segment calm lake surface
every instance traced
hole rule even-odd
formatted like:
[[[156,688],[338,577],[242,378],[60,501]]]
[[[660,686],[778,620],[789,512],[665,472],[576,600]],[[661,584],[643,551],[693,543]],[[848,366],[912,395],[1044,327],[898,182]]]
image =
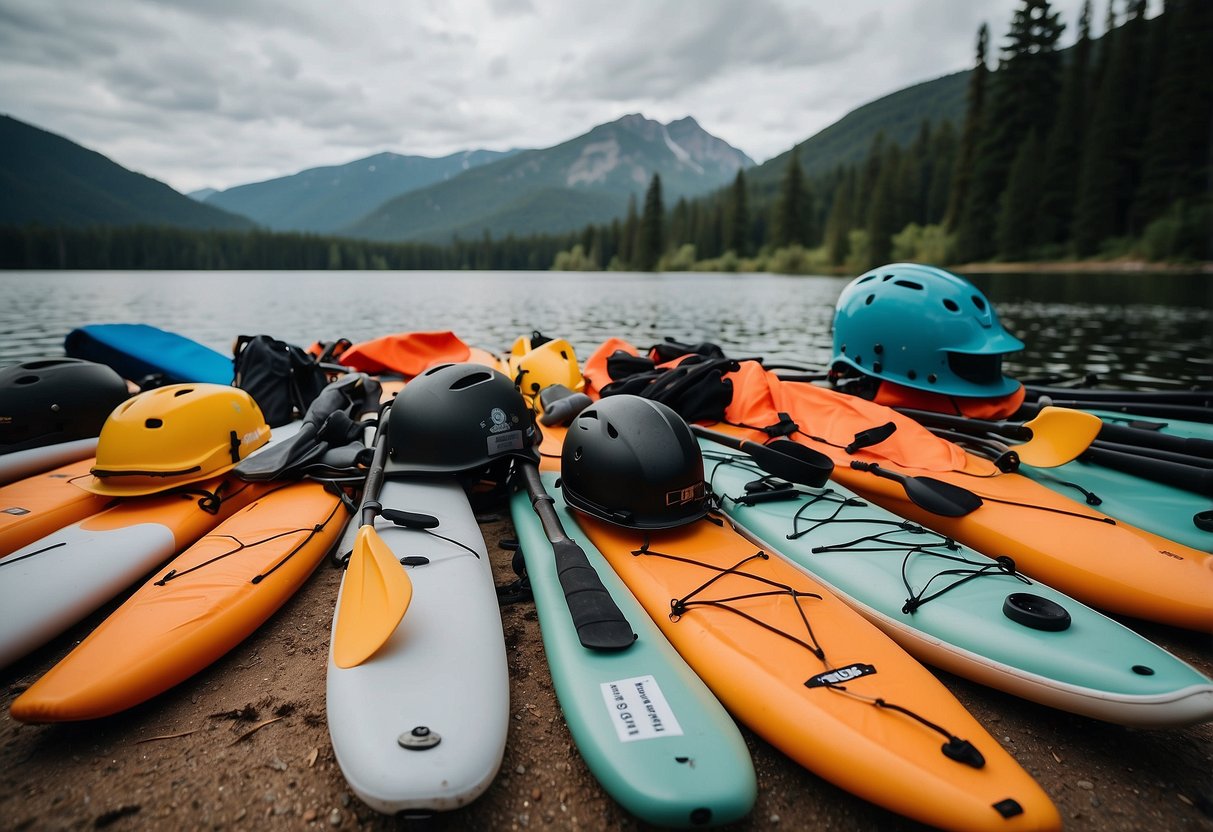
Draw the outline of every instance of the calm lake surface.
[[[850,278],[660,273],[456,272],[32,272],[0,271],[0,365],[63,353],[62,340],[71,329],[88,323],[141,322],[176,331],[228,354],[236,334],[267,334],[299,345],[345,337],[356,342],[392,332],[450,329],[472,345],[504,351],[516,337],[534,330],[568,338],[583,358],[608,336],[622,335],[643,348],[667,336],[687,341],[713,340],[733,356],[754,355],[822,367],[831,356],[831,324],[835,300]],[[973,278],[992,301],[1005,325],[1028,345],[1007,363],[1012,375],[1097,373],[1110,385],[1129,388],[1213,386],[1213,276],[1196,274],[1000,274]]]

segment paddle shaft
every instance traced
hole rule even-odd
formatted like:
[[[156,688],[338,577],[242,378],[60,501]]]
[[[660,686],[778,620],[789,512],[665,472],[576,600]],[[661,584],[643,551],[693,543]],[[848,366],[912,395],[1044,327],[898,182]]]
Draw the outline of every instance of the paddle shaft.
[[[385,474],[385,462],[387,454],[387,434],[386,430],[387,416],[390,409],[389,405],[381,411],[372,459],[366,478],[363,495],[360,525],[371,525],[382,507],[378,500]]]
[[[607,651],[623,650],[635,642],[636,636],[626,618],[615,602],[581,547],[569,537],[555,511],[553,499],[544,488],[537,466],[529,462],[520,462],[519,466],[527,493],[553,550],[557,573],[580,643],[588,649]]]
[[[1157,459],[1133,453],[1127,453],[1094,446],[1084,453],[1080,459],[1147,479],[1203,495],[1213,495],[1213,468],[1197,466]]]

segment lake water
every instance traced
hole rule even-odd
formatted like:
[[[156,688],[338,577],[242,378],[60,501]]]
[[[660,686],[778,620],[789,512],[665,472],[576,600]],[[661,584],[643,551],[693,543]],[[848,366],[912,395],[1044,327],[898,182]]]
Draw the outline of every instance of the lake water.
[[[0,365],[62,353],[62,339],[72,328],[89,323],[140,322],[175,331],[227,353],[238,334],[267,334],[300,345],[343,337],[358,341],[393,332],[450,329],[472,345],[504,351],[517,336],[534,330],[570,339],[581,358],[612,334],[644,347],[665,337],[719,343],[732,356],[753,354],[820,367],[830,360],[833,304],[849,278],[765,275],[515,272],[8,272],[0,272]],[[1099,373],[1110,385],[1125,386],[1213,386],[1213,276],[1196,274],[1034,275],[975,276],[1008,328],[1028,345],[1008,361],[1008,373]]]

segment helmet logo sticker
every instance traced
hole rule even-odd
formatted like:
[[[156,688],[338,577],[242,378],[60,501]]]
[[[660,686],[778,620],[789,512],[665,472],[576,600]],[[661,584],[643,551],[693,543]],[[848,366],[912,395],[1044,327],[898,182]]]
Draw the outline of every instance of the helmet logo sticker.
[[[493,434],[512,429],[511,420],[507,413],[502,409],[498,407],[494,407],[490,413],[491,426],[489,426],[489,431]],[[481,422],[482,427],[488,426],[486,422]]]
[[[700,482],[692,486],[671,491],[666,493],[666,506],[682,505],[696,501],[703,498],[704,494],[704,483]]]

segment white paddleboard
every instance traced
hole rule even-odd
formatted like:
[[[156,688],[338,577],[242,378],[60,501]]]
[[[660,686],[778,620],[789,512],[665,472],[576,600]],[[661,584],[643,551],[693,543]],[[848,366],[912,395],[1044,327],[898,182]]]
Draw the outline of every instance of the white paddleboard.
[[[381,813],[424,813],[457,809],[479,796],[494,779],[503,758],[509,718],[509,681],[505,645],[491,567],[484,542],[464,492],[451,477],[385,480],[379,499],[384,507],[432,515],[440,522],[431,532],[398,527],[379,517],[374,528],[398,558],[425,559],[407,567],[414,588],[410,606],[389,641],[363,664],[349,669],[337,668],[330,653],[327,677],[327,716],[332,744],[341,769],[356,796]]]
[[[0,455],[0,486],[80,460],[94,455],[98,442],[98,437],[93,437],[12,452]]]

